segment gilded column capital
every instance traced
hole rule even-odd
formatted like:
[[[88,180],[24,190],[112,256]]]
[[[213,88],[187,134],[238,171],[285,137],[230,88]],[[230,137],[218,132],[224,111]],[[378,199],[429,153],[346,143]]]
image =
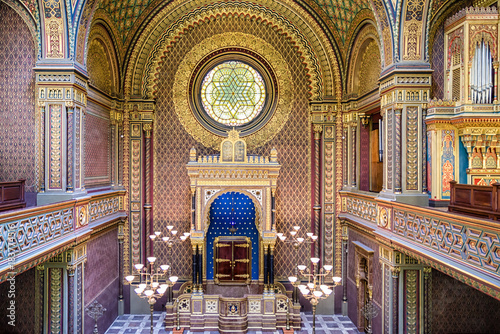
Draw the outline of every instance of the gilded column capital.
[[[111,125],[118,125],[122,124],[123,120],[123,112],[121,111],[115,110],[111,110],[110,113],[110,121]]]
[[[119,242],[123,242],[124,238],[124,229],[125,219],[124,221],[123,219],[119,221],[118,226],[118,234],[117,239],[118,237]]]
[[[432,268],[430,267],[424,267],[423,270],[424,275],[424,279],[428,279],[432,272]]]
[[[319,140],[321,139],[321,135],[323,131],[323,126],[318,124],[314,124],[313,126],[314,138],[315,140]]]
[[[149,123],[145,123],[143,127],[143,129],[145,133],[145,137],[149,139],[151,137],[151,133],[153,129],[152,123],[150,121]]]
[[[74,276],[75,271],[76,269],[76,265],[67,265],[66,269],[68,273],[69,276]]]
[[[346,226],[343,222],[343,220],[341,220],[342,232],[342,240],[346,242],[347,242],[349,238],[348,233],[348,229],[347,224]]]
[[[399,266],[395,266],[397,267],[391,267],[390,269],[392,273],[392,278],[396,279],[397,277],[398,279],[401,270]]]
[[[370,119],[371,117],[369,115],[361,114],[360,113],[359,117],[361,124],[363,127],[367,127],[369,125]]]

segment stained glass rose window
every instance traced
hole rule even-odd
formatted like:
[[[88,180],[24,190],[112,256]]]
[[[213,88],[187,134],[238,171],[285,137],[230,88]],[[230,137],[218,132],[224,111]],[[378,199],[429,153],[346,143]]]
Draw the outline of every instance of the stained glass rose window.
[[[258,71],[248,64],[238,61],[227,61],[219,64],[207,72],[202,82],[201,89],[201,102],[206,113],[215,121],[228,126],[241,126],[247,124],[257,117],[264,107],[266,99],[266,91],[264,81]]]

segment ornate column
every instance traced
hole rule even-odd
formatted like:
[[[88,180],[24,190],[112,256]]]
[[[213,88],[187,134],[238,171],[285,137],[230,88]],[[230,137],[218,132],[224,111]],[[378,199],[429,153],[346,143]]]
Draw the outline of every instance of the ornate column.
[[[268,267],[269,275],[269,283],[272,290],[273,292],[274,290],[274,246],[272,243],[269,247],[269,269]]]
[[[119,267],[119,285],[118,308],[118,315],[124,315],[124,294],[123,296],[124,286],[124,249],[123,245],[124,241],[124,226],[127,221],[123,220],[118,224],[118,253],[119,263],[118,261]]]
[[[123,112],[123,123],[121,141],[120,139],[121,150],[123,153],[122,171],[123,170],[121,179],[126,192],[124,199],[124,210],[128,212],[130,208],[130,186],[129,182],[130,176],[129,177],[130,163],[130,148],[129,144],[130,138],[130,128],[128,104],[127,100],[125,100]],[[128,274],[132,272],[131,264],[139,263],[141,262],[132,262],[132,247],[130,235],[131,227],[131,217],[130,215],[127,222],[124,226],[124,256],[123,260],[124,266],[124,271]]]
[[[405,203],[423,206],[428,205],[428,196],[423,187],[423,168],[422,159],[426,159],[423,155],[423,110],[426,106],[430,90],[430,70],[423,70],[419,73],[403,73],[403,69],[397,72],[392,72],[381,78],[380,92],[381,96],[381,107],[383,115],[383,127],[385,131],[383,135],[384,150],[383,154],[384,182],[383,190],[379,193],[379,197]]]
[[[122,188],[122,172],[121,168],[123,165],[122,157],[123,157],[122,151],[123,147],[122,143],[123,127],[123,112],[118,108],[122,107],[114,101],[112,108],[110,112],[110,126],[111,148],[111,184],[113,188]]]
[[[87,78],[82,74],[74,69],[64,70],[55,70],[48,72],[44,69],[35,68],[36,80],[37,104],[40,110],[37,121],[40,144],[39,177],[39,192],[37,198],[37,204],[42,205],[71,199],[86,195],[84,183],[84,142],[85,116],[87,101]]]
[[[397,333],[399,329],[399,281],[400,267],[391,267],[392,276],[392,280],[391,299],[392,303],[391,312],[392,316],[388,319],[392,329],[391,333]]]
[[[81,333],[83,330],[83,321],[84,317],[83,313],[84,303],[84,265],[87,260],[87,244],[83,243],[70,250],[65,254],[66,260],[68,260],[66,267],[67,281],[67,289],[68,299],[67,303],[68,325],[68,333]]]
[[[343,249],[342,256],[342,282],[348,282],[347,281],[347,271],[348,265],[347,261],[348,257],[347,258],[348,252],[348,226],[343,224],[344,222],[342,221],[342,251]],[[348,316],[348,309],[347,288],[347,284],[343,283],[342,286],[343,293],[342,302],[342,316]]]
[[[268,262],[268,245],[266,244],[264,244],[264,254],[263,258],[264,266],[264,293],[268,293],[269,285],[268,287],[269,281]]]
[[[151,210],[152,208],[151,200],[152,196],[151,197],[152,182],[151,177],[152,173],[151,154],[151,137],[153,128],[152,126],[152,122],[148,122],[143,124],[144,137],[144,181],[145,186],[144,193],[144,206],[145,224],[145,229],[146,237],[154,233]],[[149,256],[154,256],[153,244],[153,240],[148,238],[146,244],[146,254],[149,254]]]
[[[76,315],[73,311],[74,309],[74,294],[75,290],[74,279],[75,270],[76,268],[74,266],[68,265],[67,269],[68,291],[68,333],[76,333],[74,324]]]
[[[152,171],[151,158],[151,138],[153,127],[155,106],[153,101],[137,100],[132,100],[125,103],[124,120],[124,146],[127,154],[123,155],[128,158],[124,163],[124,171],[127,173],[125,187],[128,187],[130,214],[129,218],[131,231],[130,236],[130,254],[132,263],[144,263],[148,254],[151,254],[152,249],[149,236],[154,229],[152,222],[152,217],[151,212],[152,208],[151,197],[152,182],[151,175]]]
[[[494,79],[493,81],[494,85],[493,96],[493,104],[496,104],[498,100],[498,85],[497,81],[498,75],[499,62],[497,61],[493,61],[494,75]]]
[[[321,162],[320,153],[320,149],[323,129],[323,125],[314,124],[313,128],[314,136],[314,204],[313,208],[314,216],[313,228],[314,233],[320,241],[322,239],[321,226],[320,220],[321,214],[321,200],[320,193],[321,177],[320,166]],[[314,253],[314,257],[320,257],[320,249],[319,245],[313,244]]]
[[[351,147],[351,152],[352,150],[351,157],[351,164],[350,169],[352,170],[351,181],[351,187],[353,188],[357,188],[357,174],[358,176],[357,169],[357,149],[356,149],[358,144],[357,135],[357,129],[358,125],[356,121],[351,122],[351,142],[352,140]]]
[[[432,333],[432,292],[431,294],[432,288],[432,267],[424,267],[422,270],[424,279],[423,286],[424,284],[423,295],[424,302],[423,309],[423,333]]]
[[[192,244],[192,277],[193,291],[196,291],[197,286],[198,282],[198,272],[197,274],[198,264],[197,265],[198,257],[197,246],[196,244]]]
[[[315,194],[313,217],[316,223],[316,216],[319,215],[319,224],[314,224],[319,230],[310,231],[319,234],[318,242],[319,254],[315,250],[314,255],[321,258],[322,264],[333,265],[335,260],[338,265],[335,269],[340,272],[341,268],[341,238],[335,238],[336,234],[340,235],[340,226],[336,226],[336,221],[335,212],[339,211],[336,206],[337,197],[336,195],[338,190],[342,189],[343,181],[342,175],[343,165],[342,153],[344,148],[342,139],[343,131],[343,125],[341,111],[341,104],[333,100],[311,101],[310,108],[314,134],[314,156],[317,162],[314,166],[314,174],[318,169],[319,182],[312,185],[312,190]],[[319,153],[315,150],[319,147]],[[335,250],[339,250],[336,254]]]
[[[197,264],[198,284],[198,291],[199,293],[203,293],[203,247],[202,245],[198,245],[198,251]]]
[[[427,139],[428,141],[427,134],[427,125],[425,121],[425,119],[427,115],[427,104],[423,104],[422,107],[422,117],[424,121],[423,120],[422,127],[422,160],[422,190],[424,194],[428,194],[428,188],[427,181],[428,183],[427,174],[427,158],[428,154]]]
[[[196,187],[193,185],[190,186],[191,194],[191,232],[195,231],[196,229]],[[190,162],[194,162],[193,163],[197,161],[197,153],[195,148],[193,146],[190,151]]]
[[[342,160],[342,183],[343,187],[348,187],[349,185],[349,178],[350,172],[348,168],[349,154],[350,150],[349,139],[350,138],[349,133],[349,127],[348,123],[344,121],[342,129],[341,146],[342,144],[342,156],[347,158]],[[343,118],[343,114],[341,117]]]
[[[399,129],[401,129],[401,121],[402,105],[397,104],[393,112],[394,123],[394,128],[392,132],[394,135],[393,139],[394,143],[394,167],[395,171],[394,182],[395,180],[394,189],[395,193],[401,193],[402,189],[401,180],[402,177],[401,172],[401,133]]]

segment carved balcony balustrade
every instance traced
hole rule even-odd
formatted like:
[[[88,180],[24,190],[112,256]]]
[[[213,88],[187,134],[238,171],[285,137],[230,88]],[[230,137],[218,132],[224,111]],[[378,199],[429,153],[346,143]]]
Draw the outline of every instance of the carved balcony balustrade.
[[[377,198],[373,194],[348,192],[341,192],[342,207],[339,218],[344,226],[368,233],[373,239],[387,247],[416,259],[422,264],[438,270],[495,298],[500,299],[500,225],[496,221],[451,213],[434,208],[416,206],[389,201]]]

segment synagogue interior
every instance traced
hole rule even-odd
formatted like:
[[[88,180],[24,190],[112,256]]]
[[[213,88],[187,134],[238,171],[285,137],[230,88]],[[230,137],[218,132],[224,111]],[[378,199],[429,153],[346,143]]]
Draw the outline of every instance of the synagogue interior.
[[[141,333],[313,333],[328,333],[323,318],[342,319],[353,323],[350,333],[500,333],[500,199],[499,2],[490,0],[133,0],[0,0],[0,333],[115,333],[117,321],[144,314],[147,323]]]

